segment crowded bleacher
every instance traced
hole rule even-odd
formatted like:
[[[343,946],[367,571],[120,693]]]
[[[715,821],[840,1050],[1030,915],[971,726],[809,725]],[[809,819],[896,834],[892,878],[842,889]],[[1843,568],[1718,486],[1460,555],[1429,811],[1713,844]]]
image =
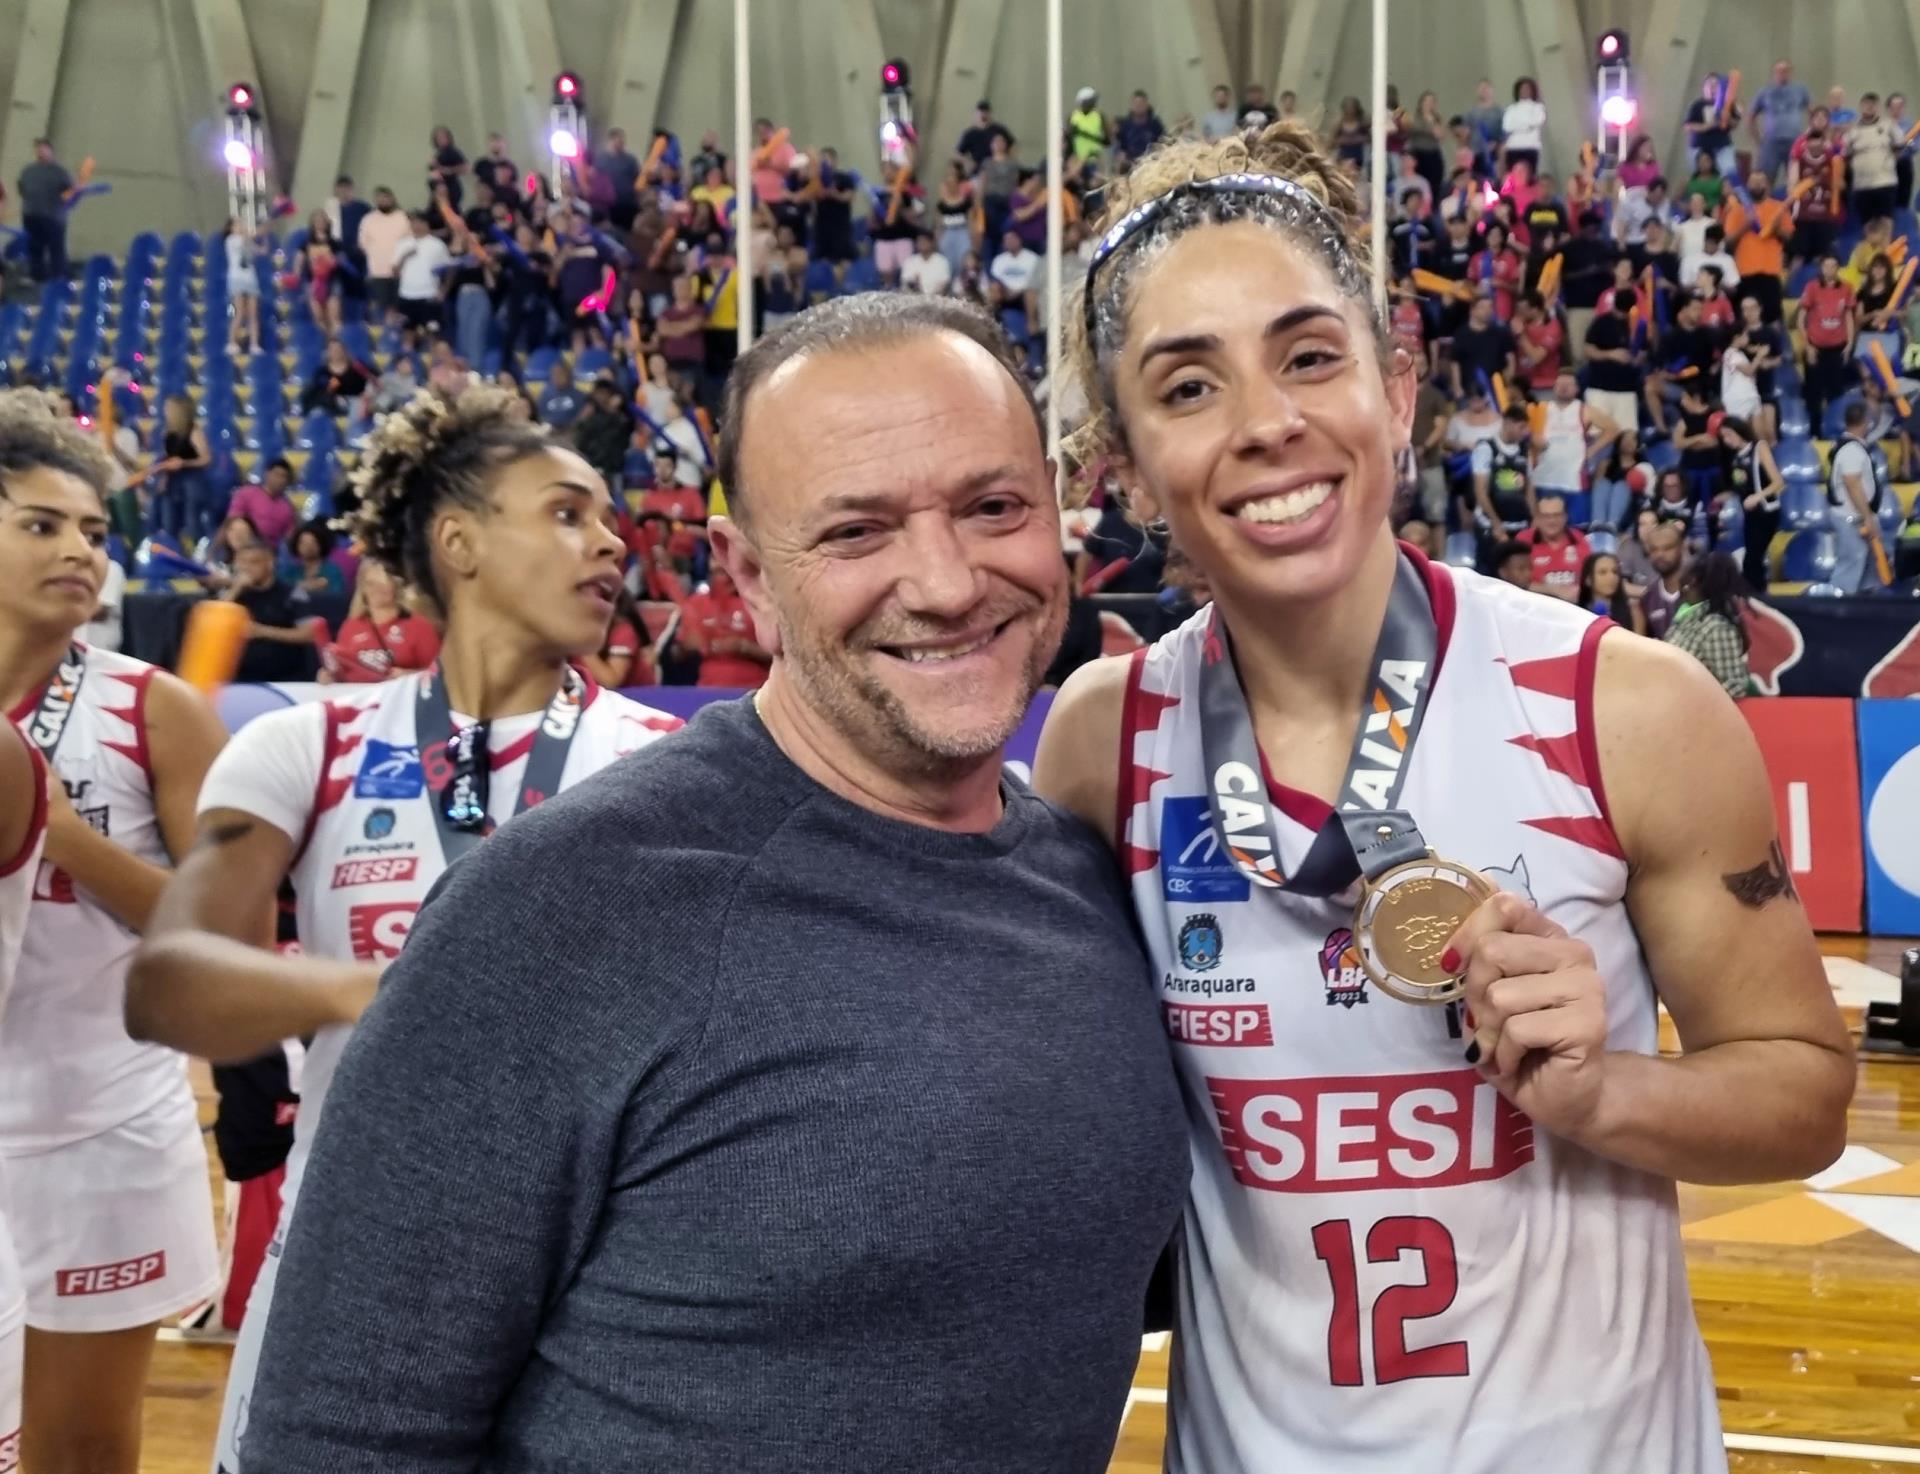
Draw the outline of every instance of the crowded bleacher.
[[[343,525],[349,472],[371,426],[421,388],[502,382],[619,489],[629,598],[610,638],[623,679],[750,686],[765,668],[734,592],[711,579],[703,523],[725,503],[714,477],[715,412],[737,342],[736,233],[752,232],[753,311],[763,332],[824,298],[879,288],[964,297],[994,314],[1043,379],[1048,198],[1043,151],[1013,136],[984,99],[960,138],[917,140],[917,177],[861,178],[824,147],[762,118],[750,160],[733,159],[711,132],[694,148],[665,128],[636,150],[617,125],[568,169],[528,173],[499,132],[470,158],[447,128],[434,129],[423,181],[338,181],[328,200],[278,200],[261,220],[234,219],[67,263],[64,220],[96,186],[65,169],[51,140],[22,177],[0,323],[0,383],[56,388],[115,458],[112,555],[126,576],[124,607],[101,611],[133,653],[170,660],[187,598],[240,600],[257,628],[242,676],[356,681],[407,668],[404,604],[367,588]],[[1920,375],[1920,318],[1911,289],[1913,127],[1900,94],[1816,105],[1784,61],[1750,99],[1711,75],[1687,114],[1688,156],[1665,166],[1645,133],[1545,170],[1546,101],[1530,77],[1469,99],[1390,95],[1386,159],[1372,159],[1373,124],[1358,98],[1328,109],[1323,135],[1346,170],[1386,172],[1392,328],[1425,375],[1400,517],[1407,537],[1439,556],[1586,602],[1658,637],[1690,594],[1690,571],[1724,555],[1739,566],[1727,596],[1812,589],[1848,595],[1898,585],[1915,570],[1912,401]],[[1221,87],[1202,116],[1165,122],[1143,91],[1110,109],[1091,87],[1077,92],[1064,139],[1062,290],[1084,275],[1101,184],[1171,133],[1218,135],[1294,115],[1296,99]],[[1166,549],[1131,522],[1094,465],[1074,475],[1091,504],[1068,523],[1082,593],[1124,604],[1137,634],[1157,634]],[[1678,523],[1678,558],[1658,555],[1659,523]]]

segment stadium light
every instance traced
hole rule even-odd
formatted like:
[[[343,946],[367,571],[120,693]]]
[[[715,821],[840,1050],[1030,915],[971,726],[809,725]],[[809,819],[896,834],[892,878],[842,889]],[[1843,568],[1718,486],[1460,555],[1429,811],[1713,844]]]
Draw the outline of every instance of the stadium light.
[[[577,75],[570,72],[562,72],[556,78],[554,86],[555,99],[559,101],[572,102],[578,100],[582,90],[580,80]]]
[[[551,133],[549,141],[550,152],[557,158],[569,160],[577,159],[580,155],[579,139],[571,130],[564,128],[557,128]]]
[[[252,89],[245,84],[237,84],[229,89],[228,98],[229,106],[243,112],[251,110],[255,101]]]
[[[246,142],[237,137],[228,139],[223,146],[223,159],[228,168],[235,171],[251,171],[254,166],[254,153]]]
[[[1618,94],[1606,98],[1601,107],[1601,119],[1608,127],[1623,131],[1632,127],[1637,116],[1637,103],[1632,97]]]
[[[906,62],[899,58],[892,58],[885,62],[881,70],[882,91],[889,94],[902,93],[910,91],[910,72]]]
[[[1626,65],[1631,61],[1628,34],[1624,29],[1611,29],[1600,35],[1597,44],[1597,59],[1601,66]]]

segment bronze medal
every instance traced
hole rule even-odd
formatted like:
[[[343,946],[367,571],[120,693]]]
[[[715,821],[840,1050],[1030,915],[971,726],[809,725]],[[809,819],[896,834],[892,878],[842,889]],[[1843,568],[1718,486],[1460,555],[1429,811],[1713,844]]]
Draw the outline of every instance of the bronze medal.
[[[1497,889],[1472,869],[1430,854],[1426,859],[1402,863],[1365,882],[1356,908],[1352,930],[1364,971],[1383,992],[1402,1001],[1436,1006],[1456,1001],[1464,992],[1464,974],[1449,974],[1439,962],[1447,943],[1472,912]]]

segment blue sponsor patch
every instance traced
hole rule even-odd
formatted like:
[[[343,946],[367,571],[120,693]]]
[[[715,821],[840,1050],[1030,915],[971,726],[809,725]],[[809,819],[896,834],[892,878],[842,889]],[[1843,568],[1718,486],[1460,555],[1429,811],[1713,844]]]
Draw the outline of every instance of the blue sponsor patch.
[[[360,798],[399,800],[418,798],[425,792],[424,772],[417,746],[394,746],[376,739],[368,739],[363,760],[356,776],[354,795]]]
[[[1208,802],[1204,797],[1173,796],[1163,799],[1159,835],[1164,894],[1169,902],[1241,902],[1250,899],[1251,882],[1228,858],[1211,823]]]

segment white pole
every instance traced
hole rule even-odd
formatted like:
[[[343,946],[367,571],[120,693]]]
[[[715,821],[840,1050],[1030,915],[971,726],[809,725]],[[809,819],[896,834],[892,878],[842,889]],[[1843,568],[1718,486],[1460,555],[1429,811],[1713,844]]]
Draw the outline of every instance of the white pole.
[[[750,89],[750,0],[734,0],[735,60],[735,174],[736,204],[734,224],[736,266],[734,271],[738,324],[738,351],[743,356],[754,342],[753,202],[751,196],[751,166],[753,157],[752,112]]]
[[[1376,310],[1384,316],[1387,311],[1388,250],[1387,193],[1389,159],[1387,152],[1388,117],[1386,96],[1388,63],[1387,46],[1388,24],[1388,0],[1372,0],[1372,98],[1371,191],[1370,195],[1373,293]]]
[[[1048,210],[1047,214],[1046,303],[1047,402],[1046,407],[1047,453],[1058,468],[1061,456],[1062,322],[1067,306],[1063,299],[1063,215],[1062,211],[1064,115],[1062,88],[1063,47],[1062,0],[1047,0],[1047,110],[1046,114]],[[1056,471],[1056,491],[1063,481]]]

